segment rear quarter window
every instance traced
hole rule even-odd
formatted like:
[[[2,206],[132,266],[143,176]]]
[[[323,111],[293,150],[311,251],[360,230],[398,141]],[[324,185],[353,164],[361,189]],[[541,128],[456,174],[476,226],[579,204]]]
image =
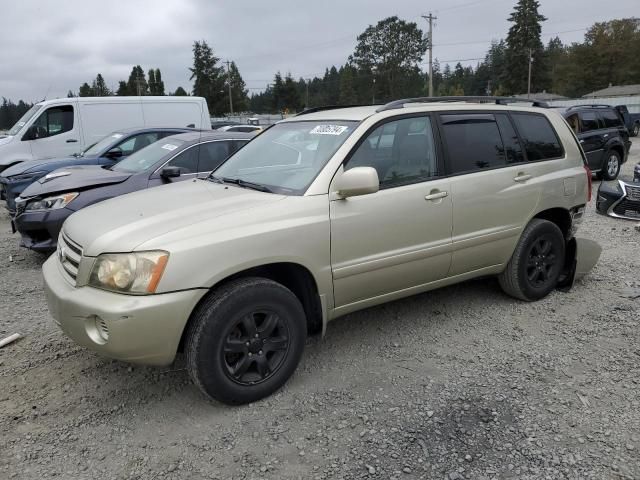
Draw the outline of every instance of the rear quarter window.
[[[528,161],[537,161],[561,158],[564,154],[563,148],[557,135],[550,122],[544,115],[523,113],[513,113],[512,117],[517,128],[520,137],[523,143]]]
[[[623,126],[622,122],[619,116],[615,111],[611,110],[604,110],[600,112],[600,114],[605,128],[618,128]]]

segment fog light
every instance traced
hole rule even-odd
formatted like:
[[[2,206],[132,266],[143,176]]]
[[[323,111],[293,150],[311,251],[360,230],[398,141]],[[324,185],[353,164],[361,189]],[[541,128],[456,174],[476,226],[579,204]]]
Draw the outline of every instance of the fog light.
[[[105,320],[98,316],[94,316],[86,319],[85,322],[85,327],[87,334],[93,342],[102,345],[106,344],[109,338],[109,329],[107,324]]]

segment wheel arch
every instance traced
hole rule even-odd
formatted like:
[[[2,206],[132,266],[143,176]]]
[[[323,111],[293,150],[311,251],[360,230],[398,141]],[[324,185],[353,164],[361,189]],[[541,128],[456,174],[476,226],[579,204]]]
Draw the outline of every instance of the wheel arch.
[[[288,288],[300,301],[305,312],[307,323],[307,331],[311,334],[322,332],[325,324],[324,310],[316,279],[308,268],[298,263],[290,262],[274,262],[247,268],[222,278],[209,288],[210,293],[225,284],[238,278],[253,277],[260,277],[270,279]],[[192,320],[191,314],[183,329],[178,349],[182,352],[188,327]],[[207,297],[206,293],[192,310],[192,314]]]
[[[552,222],[558,226],[567,240],[571,237],[572,217],[570,211],[567,209],[559,207],[555,207],[537,213],[533,218],[543,219]]]

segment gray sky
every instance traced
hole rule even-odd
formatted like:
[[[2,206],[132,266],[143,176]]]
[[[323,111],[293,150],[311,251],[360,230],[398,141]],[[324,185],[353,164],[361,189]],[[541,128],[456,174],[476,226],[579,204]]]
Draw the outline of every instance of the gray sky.
[[[146,72],[151,67],[161,69],[166,90],[172,91],[179,86],[191,90],[188,68],[192,61],[191,47],[194,40],[205,39],[223,60],[235,60],[250,91],[258,91],[271,81],[276,71],[291,72],[295,78],[322,75],[326,66],[343,64],[355,46],[357,36],[369,25],[391,15],[417,22],[424,31],[427,24],[419,16],[432,11],[438,18],[434,34],[434,55],[443,62],[474,64],[484,55],[492,39],[505,37],[509,24],[506,20],[517,0],[333,0],[303,2],[296,0],[238,0],[232,1],[190,0],[115,0],[98,2],[90,0],[21,0],[17,2],[2,2],[0,14],[0,96],[31,101],[67,95],[69,88],[76,92],[81,83],[91,81],[100,71],[110,87],[116,87],[119,79],[127,79],[133,65],[140,64]],[[601,0],[540,0],[542,12],[549,20],[543,24],[543,39],[545,43],[557,33],[564,42],[581,41],[587,27],[597,21],[640,15],[638,0],[617,0],[604,7]]]

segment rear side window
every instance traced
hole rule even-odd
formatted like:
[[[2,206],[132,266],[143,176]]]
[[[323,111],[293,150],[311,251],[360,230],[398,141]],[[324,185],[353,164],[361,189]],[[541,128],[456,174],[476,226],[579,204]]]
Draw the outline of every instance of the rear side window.
[[[506,160],[508,164],[520,163],[524,162],[524,156],[522,146],[514,128],[510,120],[506,114],[496,114],[495,116],[497,121],[505,148],[506,156]]]
[[[549,121],[545,116],[541,115],[522,113],[514,113],[512,115],[517,128],[524,145],[528,161],[536,161],[550,159],[556,159],[563,156],[563,150],[559,140],[554,130]]]
[[[581,127],[580,132],[586,132],[596,130],[600,128],[596,112],[581,112],[579,115],[581,122]]]
[[[454,174],[466,173],[486,169],[506,166],[505,150],[497,123],[493,114],[461,114],[459,115],[442,115],[441,120],[443,127],[444,142],[448,152],[449,170]]]
[[[622,122],[619,116],[615,111],[611,110],[604,110],[600,112],[600,114],[605,128],[617,128],[622,127]]]

